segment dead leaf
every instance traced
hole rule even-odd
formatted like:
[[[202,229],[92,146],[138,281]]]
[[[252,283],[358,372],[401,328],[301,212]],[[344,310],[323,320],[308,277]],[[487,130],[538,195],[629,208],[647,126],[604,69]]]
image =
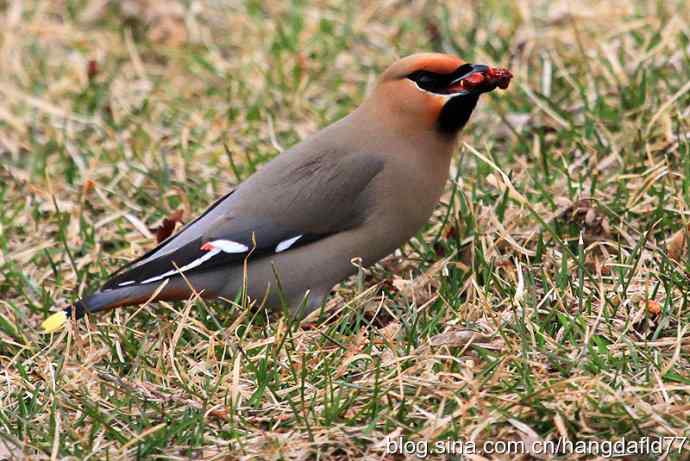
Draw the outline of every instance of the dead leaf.
[[[95,188],[95,182],[91,179],[87,178],[84,182],[82,188],[82,195],[86,195],[92,190]]]
[[[225,407],[218,407],[220,408],[215,408],[207,412],[208,415],[223,420],[228,419],[229,415],[229,413]]]
[[[687,253],[687,236],[690,231],[690,226],[686,229],[681,229],[672,236],[667,242],[667,251],[670,258],[679,263],[686,257]]]
[[[0,460],[21,459],[22,451],[17,443],[15,446],[14,441],[10,442],[11,439],[7,440],[0,441]]]
[[[661,312],[661,306],[657,301],[653,300],[648,300],[646,304],[646,308],[648,313],[653,316],[658,316]]]
[[[394,342],[399,332],[401,327],[400,323],[396,321],[393,321],[383,328],[379,329],[380,334],[384,337],[387,342],[392,343]]]
[[[368,335],[366,328],[362,328],[358,334],[346,345],[347,350],[335,374],[338,377],[342,376],[353,359],[356,356],[362,351],[367,341]]]
[[[587,199],[581,199],[571,204],[560,214],[559,219],[569,224],[577,226],[583,233],[583,238],[586,244],[597,241],[604,240],[611,236],[611,228],[609,222],[608,217],[597,208],[595,200]]]
[[[87,68],[87,76],[89,81],[93,81],[96,76],[98,75],[99,71],[99,67],[97,61],[92,59],[88,61]]]
[[[152,42],[163,44],[170,47],[178,47],[184,44],[188,40],[187,31],[183,19],[170,16],[163,16],[156,19],[149,30],[148,37]]]
[[[430,340],[430,345],[435,347],[442,346],[448,346],[453,347],[464,346],[471,341],[482,340],[487,340],[488,338],[484,335],[471,330],[462,329],[464,330],[449,331],[433,336]]]
[[[120,6],[123,16],[133,20],[140,21],[146,26],[148,39],[155,43],[171,47],[178,47],[186,43],[189,39],[189,35],[185,21],[185,17],[187,13],[185,8],[182,4],[175,2],[167,2],[159,0],[125,0],[120,3]]]
[[[182,219],[183,213],[183,209],[178,209],[170,214],[167,218],[164,218],[160,226],[154,229],[151,229],[152,232],[155,232],[157,243],[160,243],[172,235],[175,229],[177,223],[183,223]]]

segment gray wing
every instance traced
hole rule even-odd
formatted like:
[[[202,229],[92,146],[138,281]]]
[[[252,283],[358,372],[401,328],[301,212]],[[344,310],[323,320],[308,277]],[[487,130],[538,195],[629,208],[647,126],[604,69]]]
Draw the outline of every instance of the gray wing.
[[[303,158],[286,152],[275,159],[233,191],[217,201],[199,217],[142,257],[116,272],[101,289],[108,289],[137,284],[155,283],[179,274],[208,270],[212,268],[240,264],[247,258],[257,258],[293,249],[355,227],[362,223],[372,205],[373,195],[371,182],[383,169],[383,161],[380,157],[360,154],[314,156]]]

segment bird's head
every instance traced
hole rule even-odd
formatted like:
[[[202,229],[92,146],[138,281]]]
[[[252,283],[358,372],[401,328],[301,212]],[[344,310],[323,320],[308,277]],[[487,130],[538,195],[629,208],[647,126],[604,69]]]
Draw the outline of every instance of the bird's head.
[[[467,63],[455,56],[437,53],[421,53],[402,58],[390,66],[381,76],[373,92],[372,97],[378,107],[379,116],[394,120],[403,127],[417,127],[425,130],[432,129],[454,137],[466,123],[476,105],[479,95],[493,90],[498,87],[503,89],[507,88],[512,76],[509,70],[489,67],[485,65]]]

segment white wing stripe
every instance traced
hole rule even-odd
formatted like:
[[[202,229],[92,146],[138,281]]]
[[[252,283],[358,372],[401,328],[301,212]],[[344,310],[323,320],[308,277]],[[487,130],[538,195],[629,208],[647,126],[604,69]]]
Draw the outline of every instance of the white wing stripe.
[[[210,245],[223,251],[227,253],[242,253],[248,251],[249,248],[245,245],[234,241],[220,239],[222,240],[216,240],[209,242]]]
[[[174,274],[176,273],[176,270],[172,270],[163,274],[146,279],[138,283],[142,284],[145,284],[157,281]]]
[[[221,250],[216,248],[207,252],[207,253],[193,261],[181,267],[179,271],[183,272],[193,268],[197,267],[206,261],[217,255]]]
[[[248,251],[248,247],[240,243],[229,240],[225,240],[221,239],[208,242],[212,249],[206,252],[200,257],[185,265],[177,269],[171,270],[159,275],[153,276],[138,283],[145,284],[157,281],[176,274],[182,272],[195,268],[207,261],[221,252],[230,253],[242,253]],[[302,235],[297,237],[280,243],[279,246],[287,243],[286,249]],[[135,283],[135,281],[124,281],[117,286],[126,286]]]
[[[214,248],[195,260],[179,268],[180,269],[171,270],[162,274],[146,279],[138,283],[144,284],[154,282],[178,273],[187,271],[196,267],[220,253],[222,249]]]
[[[304,235],[302,234],[279,242],[275,249],[275,253],[279,253],[288,249],[298,240]]]

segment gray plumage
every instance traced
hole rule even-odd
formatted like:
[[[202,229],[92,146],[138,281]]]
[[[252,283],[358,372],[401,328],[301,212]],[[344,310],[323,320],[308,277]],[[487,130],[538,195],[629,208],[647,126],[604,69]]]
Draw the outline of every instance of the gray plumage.
[[[459,84],[464,77],[450,79],[454,72],[467,72],[468,65],[450,55],[424,54],[406,58],[391,66],[383,75],[371,95],[352,114],[322,130],[273,159],[179,232],[139,259],[116,273],[100,291],[75,304],[76,315],[146,301],[165,282],[156,299],[167,300],[187,299],[192,293],[190,285],[205,298],[235,298],[245,285],[249,297],[274,309],[286,306],[294,316],[300,317],[320,306],[333,286],[357,271],[353,261],[357,257],[366,267],[392,252],[418,231],[429,218],[442,192],[458,133],[474,108],[479,93],[491,90],[501,83],[486,77],[482,87],[473,81],[471,91]],[[450,94],[425,89],[426,79],[414,80],[421,70],[448,80],[448,88],[460,88]]]

